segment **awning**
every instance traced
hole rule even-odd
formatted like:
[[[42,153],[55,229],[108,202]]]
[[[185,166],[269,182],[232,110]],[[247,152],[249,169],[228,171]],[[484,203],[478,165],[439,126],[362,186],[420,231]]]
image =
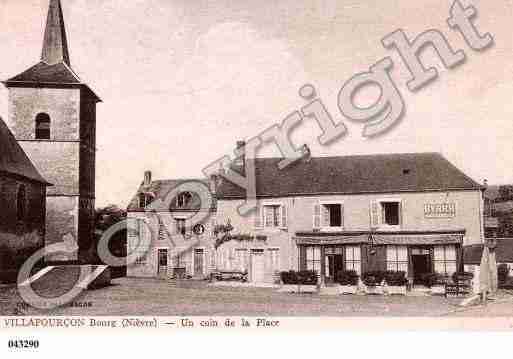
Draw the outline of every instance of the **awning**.
[[[372,235],[374,244],[379,245],[389,244],[390,245],[429,245],[452,244],[459,244],[463,243],[463,234],[427,234],[423,235],[415,234],[407,235],[409,234],[393,234],[389,235],[385,234],[376,234]]]
[[[394,233],[389,234],[379,233],[374,233],[372,236],[372,243],[375,245],[432,245],[455,244],[463,244],[463,234],[413,234],[400,234]],[[344,235],[301,235],[294,238],[298,245],[337,245],[352,244],[371,243],[369,232],[364,234]]]
[[[332,245],[355,244],[366,243],[369,241],[369,237],[368,233],[363,235],[359,235],[349,236],[345,235],[329,236],[315,236],[295,237],[296,243],[299,245]]]

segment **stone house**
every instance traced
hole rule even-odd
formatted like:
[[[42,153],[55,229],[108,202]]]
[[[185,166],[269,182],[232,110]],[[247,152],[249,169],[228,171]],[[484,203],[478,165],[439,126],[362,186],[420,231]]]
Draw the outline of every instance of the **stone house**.
[[[237,208],[244,203],[245,190],[225,180],[220,183],[217,192],[217,222],[222,223],[229,219],[236,233],[241,234],[246,240],[228,242],[218,249],[224,266],[249,271],[249,281],[268,283],[275,281],[280,270],[316,270],[322,283],[333,281],[338,271],[352,269],[361,274],[370,270],[404,270],[414,283],[421,281],[423,273],[438,272],[449,275],[463,269],[462,246],[481,243],[484,237],[482,220],[483,206],[482,186],[472,180],[439,154],[433,153],[413,154],[391,154],[360,156],[305,158],[279,171],[277,164],[282,158],[247,159],[255,165],[258,207],[251,216],[238,215]]]
[[[127,267],[127,276],[144,277],[184,277],[204,278],[214,270],[216,265],[213,229],[215,225],[216,204],[215,199],[208,205],[201,201],[199,195],[192,190],[177,191],[182,183],[193,183],[209,191],[211,182],[202,179],[161,180],[153,181],[151,172],[145,172],[144,180],[127,208],[128,227],[127,232],[127,252],[137,251],[138,241],[142,239],[149,241],[149,250],[140,252],[137,261]],[[191,225],[191,217],[199,213],[204,218],[198,223]]]
[[[0,271],[15,270],[36,250],[43,247],[45,235],[45,208],[46,188],[50,185],[38,172],[1,118],[0,119],[0,208],[3,208],[0,212]]]
[[[48,188],[46,196],[46,239],[48,245],[59,242],[78,244],[79,252],[68,256],[61,256],[50,258],[56,260],[75,260],[89,251],[93,239],[95,194],[96,122],[96,104],[101,101],[89,86],[82,82],[72,69],[62,9],[60,0],[50,0],[40,62],[23,72],[3,82],[8,90],[8,117],[6,122],[16,139],[39,172],[55,186]]]

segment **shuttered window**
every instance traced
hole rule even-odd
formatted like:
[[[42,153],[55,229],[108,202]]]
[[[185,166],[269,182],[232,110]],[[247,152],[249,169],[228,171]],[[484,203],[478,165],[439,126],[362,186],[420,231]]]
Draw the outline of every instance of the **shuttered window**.
[[[286,229],[288,226],[288,213],[286,205],[280,204],[264,204],[261,208],[257,208],[255,212],[254,222],[255,228],[279,228]]]

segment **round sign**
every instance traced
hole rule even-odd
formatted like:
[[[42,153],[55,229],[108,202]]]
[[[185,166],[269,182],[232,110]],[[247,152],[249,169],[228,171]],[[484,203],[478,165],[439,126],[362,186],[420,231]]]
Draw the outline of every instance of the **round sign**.
[[[203,224],[196,224],[193,228],[193,230],[196,235],[200,235],[204,233],[205,232],[205,228]]]

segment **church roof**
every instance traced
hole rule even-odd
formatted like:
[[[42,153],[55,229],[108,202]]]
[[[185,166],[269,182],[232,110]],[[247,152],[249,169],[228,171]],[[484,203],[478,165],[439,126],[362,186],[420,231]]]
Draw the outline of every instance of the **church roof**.
[[[48,185],[50,185],[39,173],[12,134],[1,118],[0,119],[0,172],[6,173],[26,178],[33,181]]]

